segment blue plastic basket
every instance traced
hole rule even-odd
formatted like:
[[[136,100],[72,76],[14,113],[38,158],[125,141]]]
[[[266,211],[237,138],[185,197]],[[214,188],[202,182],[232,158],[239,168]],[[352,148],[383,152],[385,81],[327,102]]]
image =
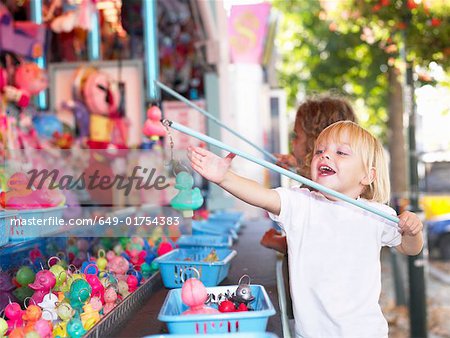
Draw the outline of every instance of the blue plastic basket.
[[[0,211],[0,245],[4,245],[8,243],[11,229],[11,224],[13,224],[12,220],[16,218],[16,214],[15,212],[7,211],[2,211],[4,210]]]
[[[64,207],[54,207],[52,208],[45,208],[22,210],[15,210],[16,214],[16,222],[12,222],[10,230],[10,241],[14,242],[18,242],[42,236],[45,236],[60,229],[60,226],[54,224],[55,219],[50,219],[50,217],[62,217]],[[41,219],[40,224],[37,222]]]
[[[191,268],[195,268],[199,273],[199,278],[205,286],[217,286],[221,281],[227,277],[231,261],[237,254],[235,250],[225,249],[215,249],[219,260],[215,262],[207,262],[203,261],[206,257],[211,252],[211,248],[206,248],[199,247],[190,249],[176,249],[154,260],[158,263],[164,285],[168,288],[180,288],[184,280],[196,275]]]
[[[280,338],[276,334],[268,332],[247,332],[243,333],[238,333],[216,334],[202,334],[201,337],[204,338],[260,338]],[[156,335],[146,336],[142,338],[192,338],[192,335],[188,335],[182,334],[181,335],[175,334],[169,335]]]
[[[233,211],[220,210],[210,214],[208,219],[219,220],[224,220],[238,223],[242,223],[244,214],[243,212]]]
[[[189,308],[181,301],[181,289],[170,290],[160,311],[158,318],[160,321],[165,322],[171,334],[210,334],[225,333],[248,332],[259,332],[258,337],[262,336],[266,329],[268,317],[275,314],[275,310],[263,286],[259,285],[251,285],[251,291],[255,299],[250,305],[254,311],[224,313],[216,314],[186,315],[181,314]],[[217,296],[221,293],[231,292],[235,292],[238,285],[207,288],[208,293],[212,293]]]
[[[234,241],[238,238],[237,229],[235,228],[233,223],[226,222],[222,221],[214,221],[206,220],[204,221],[192,221],[192,231],[193,235],[208,235],[225,236],[223,235],[231,236]]]
[[[178,239],[177,243],[180,248],[191,248],[198,247],[225,248],[230,248],[232,244],[232,239],[227,235],[223,236],[205,235],[199,235],[193,236],[183,235]]]

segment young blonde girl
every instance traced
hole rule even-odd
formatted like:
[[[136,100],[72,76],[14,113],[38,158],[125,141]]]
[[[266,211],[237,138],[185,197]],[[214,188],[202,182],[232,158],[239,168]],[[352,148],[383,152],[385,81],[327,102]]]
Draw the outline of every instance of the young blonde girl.
[[[399,215],[400,221],[398,225],[348,203],[338,200],[332,196],[302,188],[287,188],[268,189],[253,181],[237,175],[229,169],[234,154],[221,158],[201,148],[190,148],[188,152],[192,167],[205,178],[217,184],[241,200],[267,210],[272,219],[279,222],[286,234],[289,259],[290,281],[294,312],[296,337],[388,337],[388,327],[378,303],[381,288],[380,251],[382,246],[395,246],[400,252],[410,255],[418,254],[422,248],[422,224],[416,215],[407,211]],[[340,121],[326,128],[317,139],[311,164],[311,179],[320,184],[391,214],[395,214],[394,210],[385,205],[389,197],[389,182],[383,150],[379,142],[367,131],[350,121]]]

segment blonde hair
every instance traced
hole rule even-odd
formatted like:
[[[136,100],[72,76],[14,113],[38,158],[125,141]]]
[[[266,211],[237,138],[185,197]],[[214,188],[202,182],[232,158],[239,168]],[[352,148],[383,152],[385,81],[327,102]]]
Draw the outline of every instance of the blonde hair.
[[[375,202],[386,203],[389,201],[390,193],[390,184],[388,171],[388,167],[383,148],[380,142],[371,134],[366,130],[355,123],[351,121],[339,121],[325,128],[316,140],[316,145],[322,141],[331,139],[339,142],[344,134],[348,135],[351,149],[360,157],[363,163],[364,169],[370,178],[370,169],[375,168],[375,176],[373,182],[362,192],[361,197]]]

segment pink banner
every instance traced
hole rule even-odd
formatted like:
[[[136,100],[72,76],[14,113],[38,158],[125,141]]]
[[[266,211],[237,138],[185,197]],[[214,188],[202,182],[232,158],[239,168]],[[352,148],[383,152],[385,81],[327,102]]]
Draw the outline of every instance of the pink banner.
[[[260,3],[262,4],[244,5],[233,6],[231,9],[231,14],[229,18],[229,23],[228,27],[230,43],[231,63],[261,63],[262,60],[265,41],[268,29],[268,24],[271,6],[269,3]]]

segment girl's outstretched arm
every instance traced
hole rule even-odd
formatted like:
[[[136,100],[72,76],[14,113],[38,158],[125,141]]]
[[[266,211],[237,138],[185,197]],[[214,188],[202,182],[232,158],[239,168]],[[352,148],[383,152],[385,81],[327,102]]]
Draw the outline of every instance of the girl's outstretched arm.
[[[191,163],[193,169],[206,179],[218,185],[239,199],[254,206],[262,208],[276,215],[279,215],[281,203],[280,198],[277,192],[271,189],[265,188],[255,181],[242,177],[232,172],[230,169],[231,162],[235,155],[230,153],[224,159],[200,147],[188,147],[188,157]]]

